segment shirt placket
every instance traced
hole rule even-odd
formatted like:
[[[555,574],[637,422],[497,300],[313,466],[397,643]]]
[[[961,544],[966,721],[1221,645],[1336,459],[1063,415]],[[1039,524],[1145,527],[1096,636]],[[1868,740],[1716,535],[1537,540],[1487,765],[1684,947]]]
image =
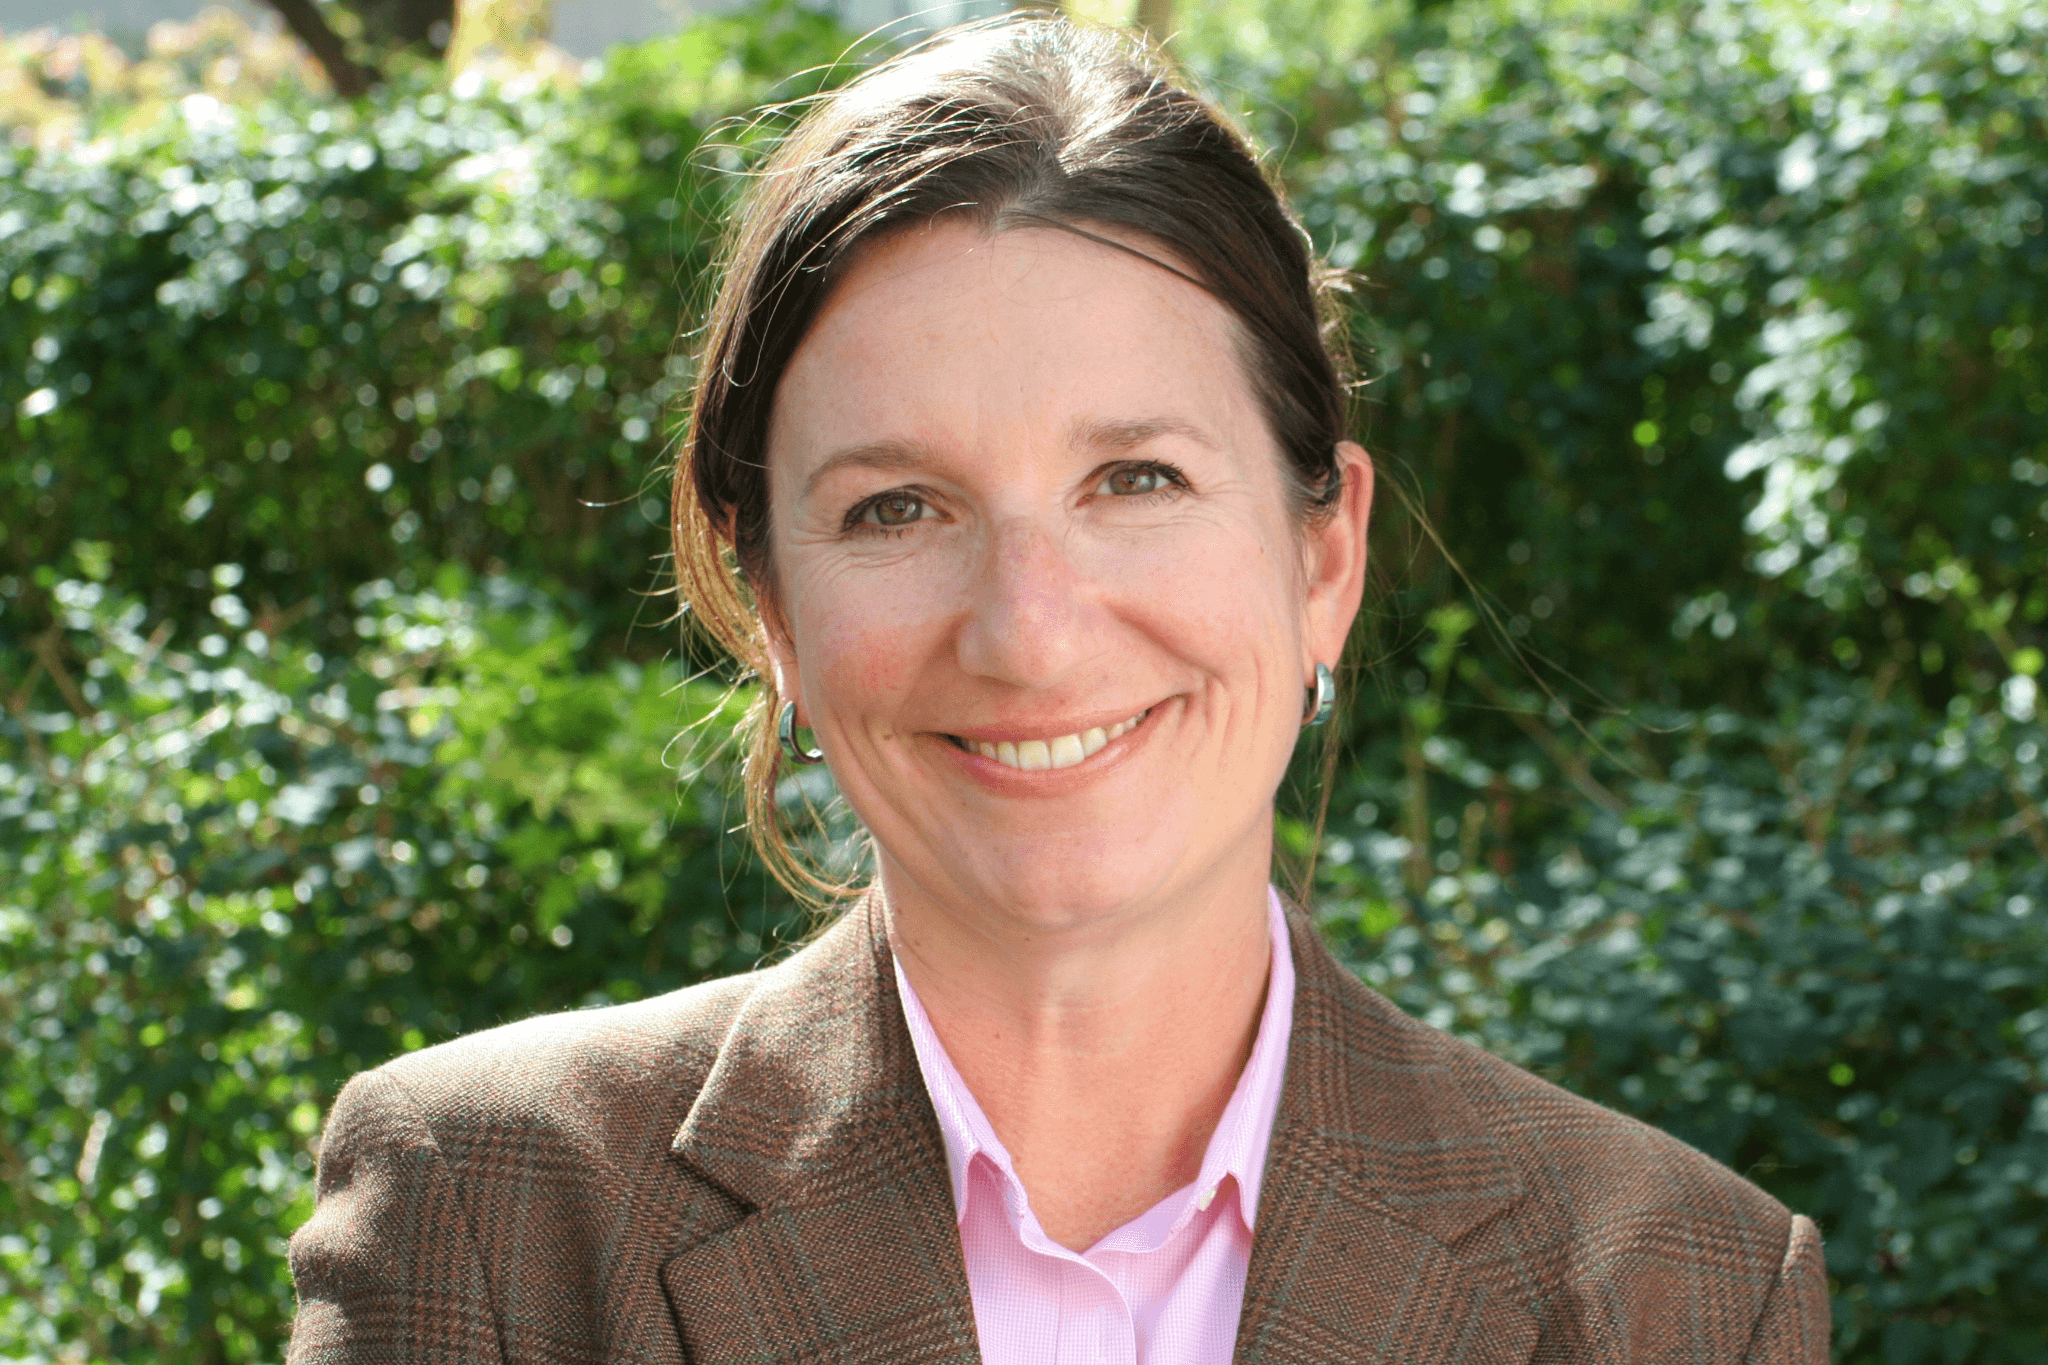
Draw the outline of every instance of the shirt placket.
[[[1129,1309],[1117,1287],[1101,1270],[1078,1258],[1065,1261],[1061,1268],[1058,1352],[1056,1365],[1136,1365],[1135,1325]]]

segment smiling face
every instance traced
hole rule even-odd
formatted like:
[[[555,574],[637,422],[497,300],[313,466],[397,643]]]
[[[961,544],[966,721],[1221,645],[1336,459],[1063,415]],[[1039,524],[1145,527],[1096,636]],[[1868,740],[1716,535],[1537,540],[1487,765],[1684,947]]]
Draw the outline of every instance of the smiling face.
[[[1346,499],[1328,523],[1303,530],[1290,505],[1282,457],[1246,377],[1231,315],[1207,293],[1151,262],[1059,230],[986,231],[943,220],[869,245],[834,291],[779,382],[768,441],[771,645],[783,686],[826,752],[838,785],[876,840],[891,902],[928,899],[1053,929],[1266,879],[1274,795],[1297,737],[1315,662],[1335,663],[1359,599],[1370,470],[1359,450],[1345,447]]]

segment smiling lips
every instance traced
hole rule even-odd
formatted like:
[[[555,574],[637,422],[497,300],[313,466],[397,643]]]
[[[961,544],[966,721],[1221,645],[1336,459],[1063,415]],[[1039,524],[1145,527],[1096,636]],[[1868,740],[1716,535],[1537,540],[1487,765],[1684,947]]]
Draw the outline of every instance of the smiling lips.
[[[1150,711],[1144,712],[1106,728],[1099,727],[1046,740],[1036,739],[1014,742],[954,741],[963,747],[1010,768],[1025,771],[1039,771],[1063,769],[1079,764],[1140,723]]]

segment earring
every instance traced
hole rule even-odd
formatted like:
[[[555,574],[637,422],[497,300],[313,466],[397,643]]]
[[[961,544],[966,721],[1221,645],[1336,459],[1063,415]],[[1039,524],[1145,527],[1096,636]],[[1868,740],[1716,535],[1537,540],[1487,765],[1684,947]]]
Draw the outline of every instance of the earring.
[[[791,762],[801,765],[811,765],[821,762],[825,756],[822,751],[814,748],[807,749],[800,746],[796,737],[796,711],[794,702],[785,701],[780,709],[777,728],[779,744],[784,754]]]
[[[1315,671],[1315,681],[1313,686],[1305,689],[1305,710],[1304,727],[1316,727],[1327,723],[1333,715],[1336,701],[1333,675],[1327,665],[1318,662]]]

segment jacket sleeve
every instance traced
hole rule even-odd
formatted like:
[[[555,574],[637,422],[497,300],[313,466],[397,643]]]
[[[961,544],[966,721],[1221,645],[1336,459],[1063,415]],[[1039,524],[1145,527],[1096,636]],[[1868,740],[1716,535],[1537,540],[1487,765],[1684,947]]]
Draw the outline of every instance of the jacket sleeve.
[[[1795,1215],[1784,1259],[1743,1358],[1746,1365],[1828,1365],[1831,1316],[1822,1243],[1816,1225],[1807,1217]]]
[[[422,1112],[402,1082],[382,1070],[360,1074],[345,1088],[329,1116],[319,1158],[314,1216],[290,1239],[289,1258],[300,1301],[287,1354],[288,1365],[499,1365],[503,1357],[492,1297],[475,1236],[445,1159]]]

